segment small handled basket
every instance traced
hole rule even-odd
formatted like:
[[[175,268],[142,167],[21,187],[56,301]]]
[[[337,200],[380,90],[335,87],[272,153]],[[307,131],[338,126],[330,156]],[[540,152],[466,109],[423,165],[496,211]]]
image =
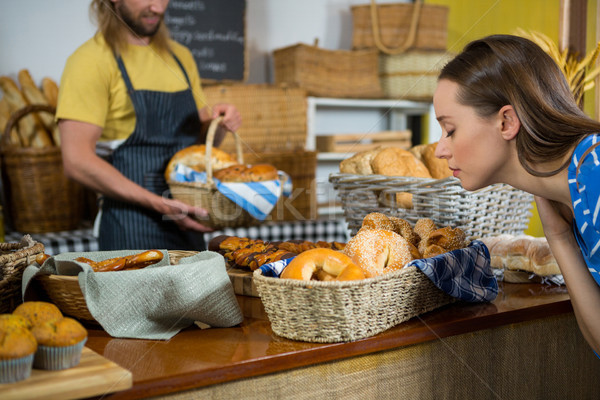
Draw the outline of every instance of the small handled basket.
[[[38,255],[44,253],[44,244],[34,241],[29,235],[25,235],[19,243],[0,243],[0,313],[11,313],[18,305],[22,303],[22,278],[24,270],[29,264],[33,263]]]
[[[208,213],[207,219],[198,220],[204,225],[215,229],[230,228],[255,225],[260,222],[253,217],[246,211],[217,190],[216,185],[213,179],[213,167],[211,162],[211,158],[214,139],[219,123],[222,121],[222,116],[212,121],[207,134],[206,143],[205,168],[206,170],[206,183],[190,182],[178,182],[170,180],[168,181],[172,197],[187,204],[207,209]],[[237,162],[243,164],[243,156],[240,137],[234,131],[230,131],[235,137],[236,154]]]
[[[6,215],[16,231],[31,233],[40,233],[62,231],[76,229],[80,224],[83,213],[83,187],[64,175],[61,150],[59,146],[52,146],[41,148],[17,147],[10,144],[10,132],[21,118],[32,112],[46,112],[54,114],[55,110],[51,105],[29,105],[15,112],[7,123],[2,141],[2,180],[4,188],[4,198],[7,209]]]

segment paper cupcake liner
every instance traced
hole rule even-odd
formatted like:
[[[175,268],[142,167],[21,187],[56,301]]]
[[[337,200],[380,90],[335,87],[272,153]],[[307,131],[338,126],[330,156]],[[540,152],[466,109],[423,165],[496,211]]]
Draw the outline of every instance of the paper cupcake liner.
[[[34,354],[33,354],[17,359],[0,360],[0,383],[11,383],[23,380],[29,377],[31,373],[34,358]]]
[[[33,367],[38,369],[53,370],[60,370],[70,368],[78,365],[80,361],[83,348],[87,340],[87,338],[74,345],[62,347],[54,346],[47,346],[39,345],[34,358]]]

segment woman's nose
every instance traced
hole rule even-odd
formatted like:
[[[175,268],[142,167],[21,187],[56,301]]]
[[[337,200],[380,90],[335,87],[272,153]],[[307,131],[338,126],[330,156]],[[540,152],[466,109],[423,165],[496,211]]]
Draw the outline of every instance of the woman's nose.
[[[435,151],[434,153],[435,157],[442,159],[451,157],[449,152],[446,144],[446,140],[442,137],[438,142],[436,146]]]

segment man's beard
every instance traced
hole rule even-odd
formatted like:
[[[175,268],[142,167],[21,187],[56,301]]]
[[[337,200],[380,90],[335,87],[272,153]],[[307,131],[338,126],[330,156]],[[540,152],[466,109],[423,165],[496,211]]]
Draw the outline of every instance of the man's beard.
[[[162,22],[162,16],[160,16],[161,22],[151,27],[146,27],[140,22],[135,19],[131,11],[122,3],[116,7],[119,14],[128,27],[139,37],[151,37],[155,35],[159,29]]]

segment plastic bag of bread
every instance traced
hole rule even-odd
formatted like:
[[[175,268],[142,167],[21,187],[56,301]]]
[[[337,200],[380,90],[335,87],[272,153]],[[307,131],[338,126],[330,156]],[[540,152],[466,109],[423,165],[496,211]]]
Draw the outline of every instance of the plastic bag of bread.
[[[480,240],[489,248],[491,266],[504,281],[512,283],[551,283],[560,285],[565,284],[560,270],[545,237],[535,237],[528,235],[512,235],[504,234],[495,236],[485,237]]]

